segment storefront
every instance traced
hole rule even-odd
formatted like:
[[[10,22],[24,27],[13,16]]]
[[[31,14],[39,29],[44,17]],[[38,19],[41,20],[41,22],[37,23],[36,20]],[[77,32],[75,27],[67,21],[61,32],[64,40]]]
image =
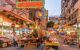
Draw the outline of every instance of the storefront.
[[[6,15],[0,14],[0,36],[4,36],[5,35],[13,33],[12,32],[12,28],[11,27],[12,21],[9,19],[4,16]]]
[[[12,34],[13,30],[13,26],[14,28],[15,33],[16,31],[16,35],[18,35],[23,32],[23,27],[20,26],[22,25],[17,24],[16,21],[12,21],[12,20],[6,17],[6,15],[0,14],[0,36],[6,36],[4,35]],[[13,24],[14,22],[14,26]],[[24,30],[24,32],[25,32],[25,31]]]
[[[77,33],[78,39],[78,44],[80,49],[80,22],[78,22],[77,25],[77,31],[78,35]]]

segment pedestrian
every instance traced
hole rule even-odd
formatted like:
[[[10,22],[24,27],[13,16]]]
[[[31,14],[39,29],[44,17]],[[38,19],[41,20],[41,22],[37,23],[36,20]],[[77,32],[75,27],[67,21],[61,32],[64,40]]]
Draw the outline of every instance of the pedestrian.
[[[45,48],[44,44],[45,38],[45,34],[44,30],[42,30],[38,33],[39,35],[37,43],[38,45],[37,46],[37,50],[44,50],[44,46]]]
[[[13,45],[14,47],[18,46],[18,44],[16,40],[14,38],[13,41]]]
[[[40,44],[38,48],[36,49],[39,50],[44,50],[45,46],[44,44]]]

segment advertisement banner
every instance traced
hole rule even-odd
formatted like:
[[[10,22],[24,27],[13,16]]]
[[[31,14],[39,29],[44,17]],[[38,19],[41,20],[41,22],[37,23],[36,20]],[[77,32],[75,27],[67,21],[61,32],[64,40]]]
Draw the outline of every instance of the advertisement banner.
[[[41,1],[36,1],[32,2],[29,1],[25,2],[16,2],[16,7],[19,8],[42,8],[43,6],[43,2]]]

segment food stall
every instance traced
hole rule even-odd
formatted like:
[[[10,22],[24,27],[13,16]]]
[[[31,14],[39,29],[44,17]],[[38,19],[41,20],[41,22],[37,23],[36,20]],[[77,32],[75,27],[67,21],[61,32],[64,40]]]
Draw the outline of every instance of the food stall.
[[[71,27],[69,28],[63,29],[67,32],[66,33],[64,36],[64,42],[68,44],[77,44],[77,31],[76,30],[78,29]]]

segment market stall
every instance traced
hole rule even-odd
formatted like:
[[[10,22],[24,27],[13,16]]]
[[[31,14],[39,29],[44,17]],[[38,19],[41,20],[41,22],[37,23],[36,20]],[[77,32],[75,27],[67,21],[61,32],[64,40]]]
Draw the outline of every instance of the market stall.
[[[77,44],[77,31],[76,30],[78,29],[71,27],[64,29],[66,32],[66,34],[64,36],[64,42],[68,44]]]

